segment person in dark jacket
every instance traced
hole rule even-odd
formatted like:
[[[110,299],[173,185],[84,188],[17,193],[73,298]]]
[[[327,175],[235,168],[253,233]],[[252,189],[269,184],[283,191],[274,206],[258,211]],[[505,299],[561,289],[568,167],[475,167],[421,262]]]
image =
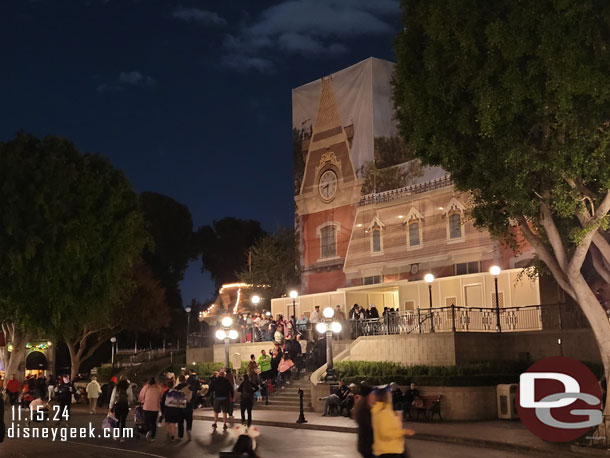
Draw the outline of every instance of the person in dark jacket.
[[[221,371],[218,377],[213,379],[210,385],[210,390],[214,396],[214,422],[212,426],[215,430],[217,426],[218,418],[219,413],[222,411],[223,415],[223,429],[225,430],[228,428],[227,423],[227,415],[230,411],[230,401],[234,396],[234,389],[231,383],[225,376],[224,371]]]
[[[196,401],[198,389],[196,384],[190,380],[193,376],[192,374],[187,381],[184,375],[180,375],[178,379],[178,384],[175,389],[184,392],[187,402],[186,407],[182,409],[182,415],[178,422],[178,438],[184,438],[185,424],[186,422],[186,431],[188,440],[191,441],[191,433],[193,422],[193,412]],[[198,377],[196,380],[200,387],[200,384]],[[197,377],[195,373],[195,377]]]
[[[373,441],[373,434],[371,410],[371,402],[369,399],[372,388],[366,385],[361,385],[355,402],[354,411],[354,418],[358,426],[358,432],[357,449],[361,456],[365,458],[374,458],[372,449]]]
[[[65,418],[67,425],[69,425],[71,404],[72,404],[72,397],[75,391],[74,387],[68,376],[60,377],[59,385],[55,387],[55,397],[58,401],[60,406],[59,420],[57,421],[56,425],[60,424],[62,418]]]
[[[246,373],[243,377],[242,381],[237,390],[237,391],[241,393],[240,401],[241,419],[243,425],[250,427],[252,420],[252,411],[254,399],[254,393],[258,390],[258,386],[251,382],[248,375]],[[247,414],[247,422],[246,419],[246,412]]]

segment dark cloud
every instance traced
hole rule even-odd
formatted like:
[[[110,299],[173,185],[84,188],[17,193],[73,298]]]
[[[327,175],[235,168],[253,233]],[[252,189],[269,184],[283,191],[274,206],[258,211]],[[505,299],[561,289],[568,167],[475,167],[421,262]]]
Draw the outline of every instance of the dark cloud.
[[[268,71],[269,65],[273,66],[273,61],[267,56],[277,48],[286,54],[295,54],[311,56],[318,55],[330,56],[348,52],[348,46],[343,43],[350,39],[365,36],[393,33],[391,22],[400,14],[399,0],[286,0],[262,11],[258,17],[240,29],[237,33],[227,36],[224,41],[224,47],[227,53],[223,60],[230,62],[265,61],[260,71]],[[253,65],[249,68],[259,69],[257,65]]]
[[[236,53],[237,54],[228,54],[222,57],[221,61],[221,65],[225,67],[243,71],[255,70],[264,73],[272,73],[275,69],[275,65],[271,60],[266,58]]]
[[[196,8],[190,8],[178,7],[172,11],[172,17],[189,22],[196,22],[208,25],[226,25],[226,20],[217,14],[216,12],[204,10]]]
[[[129,86],[153,86],[155,83],[155,79],[138,71],[129,71],[127,72],[120,72],[118,76],[111,82],[102,82],[96,87],[96,91],[101,93],[110,92],[116,92],[124,90]],[[100,79],[100,75],[95,75],[93,79]]]

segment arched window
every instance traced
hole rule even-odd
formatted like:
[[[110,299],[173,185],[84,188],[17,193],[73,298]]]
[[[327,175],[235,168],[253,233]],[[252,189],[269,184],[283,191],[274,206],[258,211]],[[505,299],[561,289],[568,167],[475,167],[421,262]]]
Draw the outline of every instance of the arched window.
[[[334,224],[330,224],[325,226],[320,229],[321,247],[321,259],[330,258],[336,256],[336,228]]]
[[[408,224],[408,243],[410,247],[415,247],[420,245],[420,224],[418,220],[414,220]]]
[[[461,214],[456,212],[449,215],[449,239],[457,239],[462,238],[462,229]]]
[[[377,215],[372,220],[368,227],[366,231],[370,236],[370,248],[371,254],[383,254],[383,234],[384,224]]]
[[[372,252],[377,253],[381,252],[381,228],[377,226],[375,226],[372,231]]]

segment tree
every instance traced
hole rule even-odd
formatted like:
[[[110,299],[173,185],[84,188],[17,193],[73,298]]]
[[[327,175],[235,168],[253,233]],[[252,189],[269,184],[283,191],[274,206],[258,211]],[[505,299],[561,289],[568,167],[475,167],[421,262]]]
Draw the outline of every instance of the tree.
[[[610,322],[592,287],[583,274],[583,263],[590,256],[597,276],[608,282],[610,278],[610,246],[607,235],[610,201],[610,46],[610,4],[602,0],[578,1],[555,0],[496,2],[481,0],[402,0],[404,29],[396,39],[397,65],[393,83],[396,113],[404,139],[425,163],[439,165],[449,172],[458,189],[472,192],[474,222],[516,248],[515,228],[519,229],[559,285],[581,307],[591,326],[599,347],[607,378],[610,378]],[[608,401],[605,414],[610,414]]]
[[[84,321],[76,317],[69,317],[62,322],[62,335],[67,345],[71,360],[71,375],[73,379],[79,373],[82,363],[91,357],[97,349],[114,335],[126,330],[138,333],[157,331],[166,325],[170,320],[170,310],[166,302],[164,290],[146,263],[140,263],[131,274],[131,278],[135,286],[127,300],[111,308],[110,313],[98,316],[92,315],[89,321]]]
[[[244,270],[248,262],[248,251],[265,233],[258,221],[250,220],[244,220],[230,217],[226,217],[218,221],[214,221],[212,225],[200,227],[197,233],[197,237],[199,250],[202,254],[202,272],[208,271],[215,283],[216,288],[220,288],[223,284],[238,281],[239,273]]]
[[[23,357],[23,343],[31,336],[45,332],[59,335],[65,322],[77,318],[86,323],[109,312],[113,306],[128,297],[132,284],[129,276],[148,238],[136,194],[123,174],[112,167],[108,160],[96,155],[82,155],[69,141],[56,137],[47,137],[41,140],[20,132],[14,140],[0,144],[0,273],[0,321],[14,347],[10,355],[5,350],[3,356],[8,373],[16,372]]]
[[[243,271],[239,277],[242,282],[258,286],[265,287],[265,294],[270,298],[283,296],[290,288],[300,285],[300,274],[298,266],[298,254],[295,233],[292,228],[280,228],[274,233],[266,236],[257,241],[251,248],[251,268]]]

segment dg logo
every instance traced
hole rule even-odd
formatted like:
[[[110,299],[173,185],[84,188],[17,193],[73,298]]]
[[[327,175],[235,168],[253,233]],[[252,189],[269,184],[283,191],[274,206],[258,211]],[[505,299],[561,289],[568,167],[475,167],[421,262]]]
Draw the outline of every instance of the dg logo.
[[[586,434],[589,430],[602,422],[601,400],[602,392],[595,375],[582,363],[574,359],[566,357],[552,357],[538,361],[520,376],[519,389],[517,395],[517,407],[521,420],[530,431],[542,439],[551,442],[568,442],[579,438]]]

